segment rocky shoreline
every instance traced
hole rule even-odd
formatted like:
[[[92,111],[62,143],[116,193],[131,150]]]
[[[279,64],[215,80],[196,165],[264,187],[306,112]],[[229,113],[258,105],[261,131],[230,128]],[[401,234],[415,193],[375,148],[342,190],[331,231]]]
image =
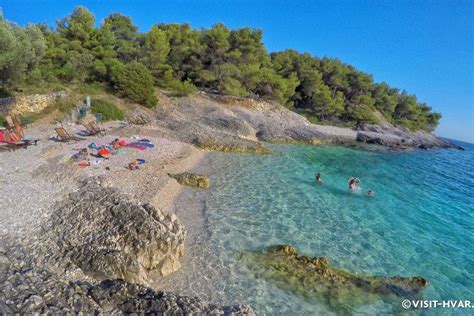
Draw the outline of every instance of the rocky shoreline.
[[[458,149],[463,150],[460,146],[453,144],[434,135],[423,131],[411,132],[403,128],[393,126],[380,115],[381,125],[360,124],[356,129],[312,124],[304,117],[278,104],[242,98],[229,97],[200,93],[200,95],[184,98],[170,99],[159,109],[154,122],[164,132],[170,137],[195,145],[199,148],[215,151],[248,152],[253,153],[270,153],[263,143],[287,143],[330,144],[364,147],[365,144],[374,144],[383,146],[393,150],[426,149],[437,147]]]
[[[311,124],[303,117],[276,104],[245,99],[202,94],[190,97],[171,99],[162,94],[163,106],[156,110],[143,113],[149,123],[146,127],[118,122],[106,124],[107,137],[91,137],[74,144],[59,143],[52,140],[55,125],[34,125],[27,129],[27,136],[41,139],[38,145],[12,152],[0,153],[2,178],[0,182],[4,199],[0,200],[0,314],[33,313],[96,313],[103,314],[148,313],[185,314],[189,313],[251,315],[254,311],[247,305],[221,307],[203,301],[198,298],[186,297],[151,289],[147,286],[180,268],[180,258],[183,254],[186,229],[174,213],[174,202],[184,184],[204,189],[210,186],[206,175],[194,175],[186,172],[202,159],[205,151],[215,151],[269,154],[266,142],[277,143],[336,144],[350,146],[381,145],[395,150],[439,148],[460,148],[433,135],[421,132],[413,133],[385,124],[381,126],[360,126],[357,130],[353,129]],[[154,150],[132,154],[126,153],[89,168],[79,168],[68,160],[72,153],[91,142],[108,143],[118,137],[133,139],[146,137],[157,146]],[[130,159],[144,158],[147,163],[136,173],[125,168]],[[66,127],[70,133],[81,134],[82,126],[71,124]]]
[[[191,313],[204,314],[253,315],[252,309],[248,305],[220,306],[211,304],[195,297],[188,297],[149,288],[151,282],[180,268],[180,258],[183,254],[186,230],[174,213],[174,200],[181,190],[181,185],[168,174],[179,174],[197,164],[203,156],[202,152],[184,143],[147,136],[157,149],[144,152],[128,151],[104,161],[96,166],[81,168],[67,159],[71,154],[91,142],[106,143],[124,134],[130,137],[144,137],[138,128],[133,134],[126,133],[123,123],[106,124],[108,135],[104,137],[91,137],[81,142],[69,144],[55,142],[50,138],[54,126],[31,126],[26,133],[40,137],[39,145],[10,152],[1,153],[2,191],[8,198],[1,201],[0,241],[0,314],[36,314],[81,313],[92,314],[159,313],[178,315]],[[138,172],[125,169],[126,163],[137,155],[147,160]],[[66,128],[79,134],[81,126],[71,125]],[[202,179],[198,178],[198,184],[202,185]]]

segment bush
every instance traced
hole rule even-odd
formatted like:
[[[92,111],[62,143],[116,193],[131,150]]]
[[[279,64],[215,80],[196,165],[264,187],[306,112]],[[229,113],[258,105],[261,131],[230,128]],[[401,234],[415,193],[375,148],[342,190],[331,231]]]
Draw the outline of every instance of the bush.
[[[171,87],[172,93],[174,96],[181,97],[189,95],[195,93],[198,89],[192,84],[190,80],[183,81],[183,82],[176,80]]]
[[[0,126],[4,126],[5,125],[5,121],[4,117],[0,115]]]
[[[123,67],[119,67],[115,76],[115,87],[118,92],[125,97],[144,105],[149,108],[154,107],[157,103],[157,99],[155,94],[154,79],[150,72],[143,64],[136,62],[128,63]]]
[[[102,121],[119,120],[124,120],[125,116],[124,112],[114,104],[108,101],[99,99],[98,100],[94,99],[92,102],[91,111],[95,114],[102,114]]]

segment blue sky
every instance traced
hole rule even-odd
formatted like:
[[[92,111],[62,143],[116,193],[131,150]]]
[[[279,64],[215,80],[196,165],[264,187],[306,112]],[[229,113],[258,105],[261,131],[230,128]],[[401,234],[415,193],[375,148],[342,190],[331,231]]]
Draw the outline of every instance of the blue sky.
[[[474,28],[473,24],[474,0],[425,0],[370,0],[308,1],[254,1],[241,0],[231,1],[221,0],[179,1],[108,0],[94,1],[36,1],[0,0],[5,18],[23,25],[32,22],[45,22],[53,25],[55,20],[71,12],[74,6],[83,5],[94,13],[98,23],[111,12],[119,12],[130,16],[141,31],[147,31],[153,24],[163,22],[187,22],[196,28],[208,27],[217,22],[223,22],[232,28],[246,26],[261,28],[264,32],[264,42],[270,52],[290,48],[308,52],[314,55],[336,57],[366,72],[373,74],[376,81],[383,81],[417,95],[419,100],[427,103],[444,116],[436,132],[439,135],[474,143]]]

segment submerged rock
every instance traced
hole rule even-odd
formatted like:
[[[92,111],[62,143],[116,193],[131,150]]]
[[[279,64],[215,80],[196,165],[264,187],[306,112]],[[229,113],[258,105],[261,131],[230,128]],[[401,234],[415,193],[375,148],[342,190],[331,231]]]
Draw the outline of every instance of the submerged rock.
[[[48,264],[64,269],[71,269],[70,263],[81,270],[84,274],[97,280],[116,278],[147,284],[150,275],[167,275],[179,269],[180,265],[179,259],[184,253],[185,229],[174,215],[166,215],[160,210],[148,204],[140,204],[121,194],[115,189],[105,187],[94,179],[88,181],[81,189],[71,194],[61,203],[57,206],[48,223],[43,229],[44,233],[40,238],[39,247],[43,254],[38,254],[39,259],[43,257]]]
[[[429,285],[429,281],[419,276],[407,277],[364,276],[331,267],[327,258],[323,257],[308,257],[299,255],[293,247],[289,245],[270,246],[265,252],[245,252],[242,258],[247,265],[255,272],[256,276],[266,279],[280,287],[304,298],[310,301],[314,300],[325,303],[332,309],[339,312],[347,312],[359,305],[373,303],[382,300],[388,301],[403,298],[416,298],[420,292]]]
[[[253,310],[247,305],[218,306],[204,301],[196,297],[183,296],[168,292],[157,291],[139,284],[133,284],[123,280],[105,280],[99,283],[92,283],[80,280],[74,281],[66,281],[63,276],[54,273],[47,269],[37,266],[28,251],[17,245],[13,244],[5,245],[5,239],[0,239],[0,315],[61,315],[65,314],[98,315],[150,314],[155,315],[206,315],[210,314],[223,315],[254,315]]]
[[[199,174],[187,172],[182,172],[184,173],[174,174],[167,174],[171,177],[177,180],[177,182],[181,184],[181,185],[185,185],[200,188],[208,188],[209,186],[209,179],[207,176]]]

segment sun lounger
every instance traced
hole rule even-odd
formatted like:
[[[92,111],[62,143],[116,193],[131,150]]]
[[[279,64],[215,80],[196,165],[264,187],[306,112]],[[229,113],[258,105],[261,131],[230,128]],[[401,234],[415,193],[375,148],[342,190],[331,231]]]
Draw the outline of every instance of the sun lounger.
[[[95,132],[99,134],[105,135],[106,130],[102,128],[99,127],[96,123],[97,122],[90,122],[89,125],[92,129]]]
[[[38,140],[40,139],[25,139],[18,135],[15,131],[10,129],[5,129],[7,130],[1,130],[0,133],[0,145],[2,146],[1,150],[10,149],[8,150],[19,148],[25,148],[29,146],[30,145],[37,145]]]
[[[60,141],[68,142],[75,141],[81,141],[86,139],[70,135],[63,127],[59,127],[61,128],[55,128],[56,133],[57,133],[60,138]]]
[[[96,130],[92,127],[90,123],[85,123],[82,125],[86,128],[87,136],[94,136],[102,132]]]
[[[14,122],[13,121],[12,117],[8,115],[4,117],[6,125],[6,128],[9,129],[14,129],[16,126]]]

